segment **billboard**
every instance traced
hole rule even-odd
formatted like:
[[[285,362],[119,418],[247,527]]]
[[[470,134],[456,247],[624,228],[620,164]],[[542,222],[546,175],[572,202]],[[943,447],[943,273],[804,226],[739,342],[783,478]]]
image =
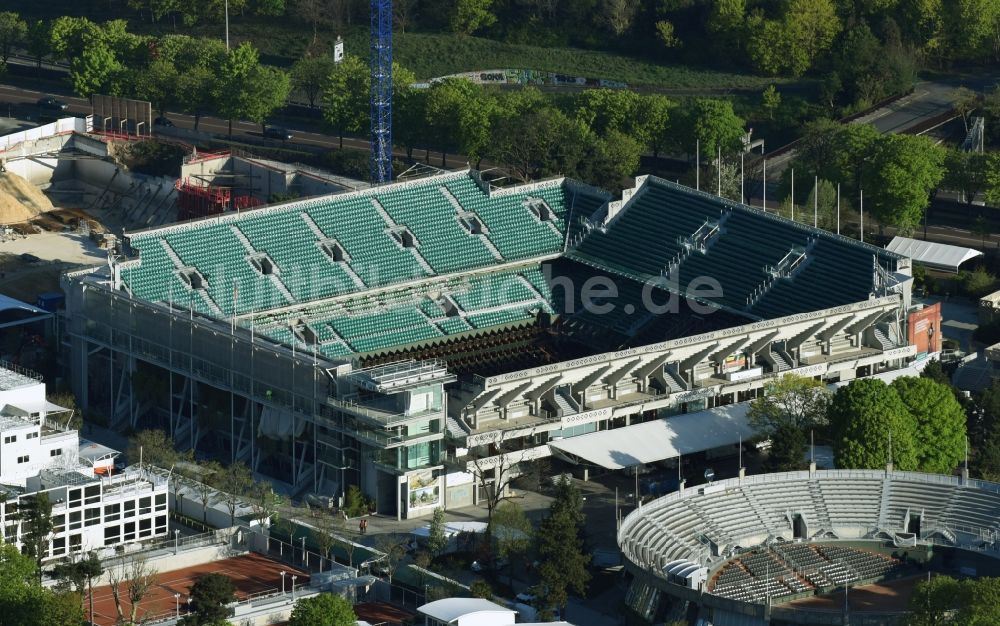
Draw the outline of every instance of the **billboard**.
[[[941,323],[942,319],[940,302],[912,312],[908,314],[907,335],[908,343],[915,346],[917,353],[933,353],[941,351],[942,343]]]

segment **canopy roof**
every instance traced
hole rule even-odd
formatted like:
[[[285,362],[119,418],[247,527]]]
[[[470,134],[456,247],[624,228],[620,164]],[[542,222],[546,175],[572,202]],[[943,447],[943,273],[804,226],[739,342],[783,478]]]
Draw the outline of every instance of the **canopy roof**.
[[[982,252],[971,248],[931,242],[896,236],[887,246],[888,250],[910,258],[914,261],[931,268],[957,273],[960,265],[969,260],[978,256],[982,256]]]
[[[442,622],[450,623],[464,616],[479,613],[515,613],[512,610],[484,599],[476,598],[447,598],[429,603],[417,608],[420,613]]]
[[[652,421],[608,431],[602,431],[552,442],[548,445],[556,454],[573,462],[583,461],[613,470],[645,464],[711,449],[750,439],[758,433],[747,422],[748,403],[740,403]]]
[[[27,324],[52,317],[51,313],[35,306],[5,295],[0,294],[0,328],[11,327],[24,324]]]

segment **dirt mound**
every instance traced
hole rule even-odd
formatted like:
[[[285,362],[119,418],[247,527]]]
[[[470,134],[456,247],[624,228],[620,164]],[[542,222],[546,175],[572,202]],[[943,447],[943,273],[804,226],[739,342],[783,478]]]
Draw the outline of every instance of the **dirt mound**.
[[[14,224],[28,221],[40,214],[49,211],[54,208],[50,200],[38,189],[28,181],[15,174],[8,172],[0,172],[0,224]]]

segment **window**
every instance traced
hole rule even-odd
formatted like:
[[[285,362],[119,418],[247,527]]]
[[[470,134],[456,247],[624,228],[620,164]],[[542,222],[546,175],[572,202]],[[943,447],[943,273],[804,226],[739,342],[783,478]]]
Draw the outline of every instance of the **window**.
[[[135,517],[135,504],[136,504],[134,500],[129,500],[124,502],[124,517]]]
[[[162,493],[160,494],[156,494],[155,499],[155,506],[157,511],[162,511],[166,509],[166,494]]]
[[[65,529],[65,517],[64,513],[59,515],[53,515],[51,519],[53,524],[53,532],[57,534],[62,533]]]
[[[25,438],[28,440],[38,438],[40,433],[36,432],[29,432],[31,433],[27,433]]]
[[[52,552],[53,556],[65,554],[66,550],[66,539],[63,537],[58,537],[53,539],[52,544]]]
[[[118,524],[114,526],[107,526],[104,530],[104,545],[107,546],[120,542],[121,528]]]
[[[96,503],[100,501],[100,485],[94,485],[86,487],[85,492],[85,504],[92,504]]]
[[[145,515],[151,513],[151,497],[142,497],[139,502],[140,509],[139,512],[140,515]]]
[[[125,541],[134,540],[135,538],[135,522],[126,522],[124,525],[124,533],[123,538]]]
[[[81,523],[82,515],[80,511],[71,511],[69,514],[69,526],[70,530],[75,530],[81,528]]]
[[[12,435],[10,436],[5,436],[4,439],[4,444],[8,444],[13,443],[17,441],[17,437],[16,435]]]
[[[54,457],[63,455],[62,454],[62,449],[60,448],[50,449],[50,457]]]
[[[156,517],[156,533],[158,534],[165,533],[167,529],[167,515],[161,515]]]
[[[92,507],[85,510],[85,526],[93,526],[99,524],[101,516],[100,513],[100,507]]]
[[[151,536],[152,532],[152,520],[148,518],[139,520],[139,537],[142,538],[146,537]]]
[[[105,517],[105,521],[110,522],[119,520],[120,518],[121,505],[117,503],[113,504],[107,505],[106,504],[104,512]]]
[[[28,463],[30,460],[30,455],[25,455],[17,457],[17,463],[20,464]]]
[[[75,534],[70,536],[69,547],[71,551],[76,550],[80,550],[82,546],[82,534]]]
[[[73,489],[69,491],[69,507],[76,507],[80,505],[82,494],[82,489]]]

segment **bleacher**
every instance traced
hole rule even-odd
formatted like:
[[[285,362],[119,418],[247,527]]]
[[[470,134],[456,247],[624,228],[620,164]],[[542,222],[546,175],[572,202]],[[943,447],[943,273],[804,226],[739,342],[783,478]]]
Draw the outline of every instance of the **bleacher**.
[[[695,277],[709,276],[720,282],[723,294],[716,303],[766,319],[837,306],[868,299],[873,283],[873,259],[891,273],[898,258],[894,254],[747,207],[650,177],[640,189],[604,227],[592,230],[567,256],[588,264],[605,268],[641,281],[661,276],[672,263],[679,263],[678,289],[684,290]],[[770,281],[768,270],[780,262],[794,248],[809,249],[800,269],[787,277]],[[708,221],[720,221],[720,231],[702,251],[683,245]],[[752,298],[754,291],[768,284],[761,298]]]

